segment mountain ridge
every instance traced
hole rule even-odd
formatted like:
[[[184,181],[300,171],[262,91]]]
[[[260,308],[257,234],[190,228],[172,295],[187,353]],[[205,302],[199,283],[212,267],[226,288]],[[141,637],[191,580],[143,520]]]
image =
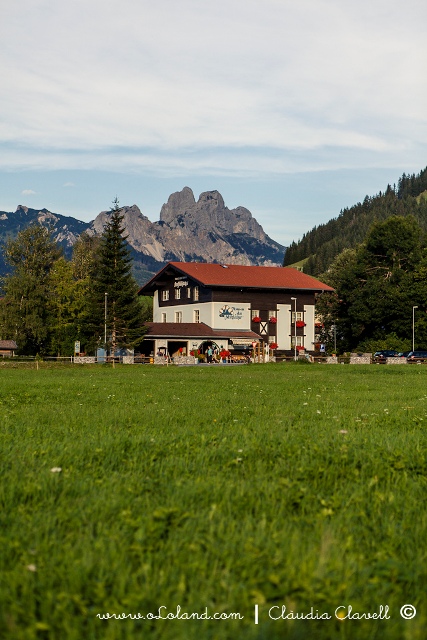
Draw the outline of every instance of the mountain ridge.
[[[278,266],[282,264],[285,247],[270,238],[248,209],[241,207],[229,210],[218,190],[203,192],[197,202],[190,187],[185,187],[180,191],[171,194],[161,209],[159,222],[152,222],[144,215],[136,204],[121,207],[128,241],[134,263],[134,274],[141,285],[168,261],[227,262],[231,264]],[[40,224],[52,229],[52,235],[62,247],[66,256],[71,255],[73,245],[82,231],[92,235],[100,235],[112,211],[101,211],[91,222],[83,222],[73,217],[51,212],[47,209],[33,209],[19,204],[14,213],[0,211],[0,242],[16,236],[18,232],[31,224]],[[0,274],[6,271],[5,259],[0,254]]]

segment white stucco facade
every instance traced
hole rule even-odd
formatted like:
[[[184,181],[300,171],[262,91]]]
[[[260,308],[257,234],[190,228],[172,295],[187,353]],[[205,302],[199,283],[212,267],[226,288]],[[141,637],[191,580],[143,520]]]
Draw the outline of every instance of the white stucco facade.
[[[304,340],[304,345],[307,350],[311,350],[314,348],[315,324],[315,309],[314,305],[304,305],[304,320],[306,324],[304,328],[305,337]]]
[[[195,312],[198,312],[198,322],[202,322],[215,329],[250,329],[251,319],[250,306],[249,302],[237,303],[206,302],[204,303],[198,302],[159,307],[158,302],[158,292],[156,292],[153,301],[153,322],[176,322],[176,314],[181,313],[179,322],[188,323],[192,323],[197,321]]]
[[[203,303],[199,302],[180,304],[158,307],[158,292],[154,294],[153,309],[153,322],[163,322],[172,323],[178,322],[185,323],[192,323],[197,322],[204,323],[214,329],[251,330],[251,309],[250,302],[234,303],[208,302]],[[276,339],[280,350],[292,350],[292,338],[295,330],[292,321],[292,315],[293,307],[289,304],[277,304]],[[315,338],[315,305],[304,305],[303,320],[305,324],[303,334],[298,330],[302,345],[308,350],[312,350]]]
[[[291,349],[291,305],[287,304],[277,304],[278,310],[277,316],[276,335],[277,341],[280,350],[287,350]]]

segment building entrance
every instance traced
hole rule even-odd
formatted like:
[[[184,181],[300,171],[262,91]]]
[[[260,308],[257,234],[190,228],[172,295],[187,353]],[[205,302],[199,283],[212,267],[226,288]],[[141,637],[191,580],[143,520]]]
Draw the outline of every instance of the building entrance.
[[[210,348],[212,351],[212,361],[219,361],[219,354],[221,350],[218,344],[214,341],[210,340],[206,340],[199,345],[198,349],[200,353],[205,355],[207,362],[208,360],[208,352]]]

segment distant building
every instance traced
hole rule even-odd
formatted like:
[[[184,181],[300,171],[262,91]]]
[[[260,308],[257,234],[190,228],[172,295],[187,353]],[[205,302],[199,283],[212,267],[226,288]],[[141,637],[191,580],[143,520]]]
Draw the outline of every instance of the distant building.
[[[18,348],[16,342],[13,340],[0,340],[0,357],[10,357],[14,356],[17,349]]]
[[[251,348],[253,342],[263,341],[266,345],[276,343],[280,351],[292,352],[295,344],[299,350],[313,350],[315,341],[315,295],[334,289],[320,281],[293,268],[170,262],[139,290],[139,295],[153,295],[153,323],[147,323],[148,331],[144,338],[143,349],[145,354],[162,352],[175,355],[197,350],[204,352],[208,343],[233,351]]]

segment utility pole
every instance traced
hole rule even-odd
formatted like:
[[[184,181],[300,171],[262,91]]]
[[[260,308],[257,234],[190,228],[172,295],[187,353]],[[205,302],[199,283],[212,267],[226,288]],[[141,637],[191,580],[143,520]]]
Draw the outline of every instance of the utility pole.
[[[104,317],[104,341],[105,349],[107,352],[107,305],[108,293],[105,293],[105,298]]]

